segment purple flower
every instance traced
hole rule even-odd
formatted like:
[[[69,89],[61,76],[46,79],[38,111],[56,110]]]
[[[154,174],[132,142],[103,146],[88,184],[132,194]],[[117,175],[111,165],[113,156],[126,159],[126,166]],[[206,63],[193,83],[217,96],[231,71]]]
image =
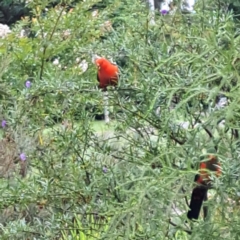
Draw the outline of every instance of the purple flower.
[[[108,169],[105,167],[103,167],[102,170],[104,173],[107,173]]]
[[[166,10],[164,9],[159,12],[163,15],[164,15],[168,14],[168,10]]]
[[[5,128],[7,124],[6,120],[2,120],[1,124],[2,128]]]
[[[31,87],[31,81],[27,80],[25,83],[25,85],[28,89],[29,88]]]
[[[23,153],[20,154],[20,159],[23,161],[27,160],[26,159],[26,155]]]

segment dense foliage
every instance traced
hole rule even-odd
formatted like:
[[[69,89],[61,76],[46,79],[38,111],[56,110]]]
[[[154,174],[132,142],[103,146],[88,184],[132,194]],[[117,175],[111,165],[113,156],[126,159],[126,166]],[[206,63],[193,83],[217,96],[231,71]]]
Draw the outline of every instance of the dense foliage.
[[[77,1],[65,1],[52,7],[50,0],[27,2],[30,13],[11,27],[12,32],[0,41],[0,84],[2,135],[0,146],[0,173],[1,177],[0,194],[0,225],[1,239],[138,239],[217,239],[221,238],[234,239],[239,235],[239,110],[240,37],[238,33],[238,22],[223,8],[212,9],[221,1],[211,1],[208,6],[204,1],[198,1],[195,15],[183,15],[178,11],[173,15],[155,17],[155,25],[151,25],[149,13],[144,2],[135,0],[101,2],[97,0]],[[213,175],[214,183],[210,199],[205,203],[209,208],[208,219],[190,222],[186,216],[191,191],[194,185],[193,179],[200,162],[213,148],[220,160],[223,174],[217,180]],[[120,83],[116,90],[109,89],[110,107],[112,120],[109,125],[95,121],[95,114],[103,112],[103,97],[101,91],[97,89],[96,68],[92,63],[92,54],[104,56],[117,62],[121,70]],[[227,96],[228,102],[224,108],[219,105],[220,96]]]

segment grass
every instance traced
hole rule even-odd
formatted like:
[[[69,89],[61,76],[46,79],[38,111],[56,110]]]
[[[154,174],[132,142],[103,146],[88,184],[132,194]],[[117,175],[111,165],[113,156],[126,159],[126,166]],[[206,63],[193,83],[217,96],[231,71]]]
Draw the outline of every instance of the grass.
[[[105,123],[105,121],[93,121],[92,123],[91,121],[91,126],[94,131],[99,132],[113,130],[113,128],[115,121],[112,121],[108,124]],[[44,135],[49,133],[50,132],[54,130],[59,130],[64,127],[63,126],[62,124],[56,124],[55,126],[47,128],[44,129],[43,132]],[[77,126],[81,124],[81,122],[74,122],[74,125]]]
[[[112,121],[108,124],[105,123],[105,121],[94,121],[93,123],[92,121],[92,126],[93,130],[97,133],[108,131],[112,131],[114,129],[115,121]]]
[[[115,121],[112,121],[108,124],[105,123],[105,121],[92,121],[90,125],[93,130],[96,134],[102,134],[106,132],[113,132],[115,123]],[[61,124],[56,124],[55,126],[43,129],[41,133],[38,133],[42,135],[40,136],[39,134],[39,138],[42,137],[44,138],[49,137],[51,136],[53,132],[58,131],[60,131],[64,129],[64,126]],[[80,123],[82,122],[74,122],[74,126],[77,127],[82,124]]]

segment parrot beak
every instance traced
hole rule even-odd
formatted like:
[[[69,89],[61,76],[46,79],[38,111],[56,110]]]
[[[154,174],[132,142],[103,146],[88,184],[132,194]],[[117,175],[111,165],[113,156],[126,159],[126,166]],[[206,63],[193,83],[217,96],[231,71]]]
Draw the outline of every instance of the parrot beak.
[[[96,60],[100,58],[101,58],[101,57],[95,54],[93,54],[92,57],[92,63],[95,64],[96,64]]]
[[[100,66],[97,62],[97,60],[101,58],[101,57],[97,55],[93,55],[92,58],[93,65],[94,63],[97,67],[99,71],[100,70]]]

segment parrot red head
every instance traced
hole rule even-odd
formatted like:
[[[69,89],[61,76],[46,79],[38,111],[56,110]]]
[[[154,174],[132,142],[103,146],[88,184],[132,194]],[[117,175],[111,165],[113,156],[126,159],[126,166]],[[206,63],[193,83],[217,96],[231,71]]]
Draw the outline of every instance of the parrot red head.
[[[107,59],[103,58],[97,58],[95,61],[96,66],[97,64],[98,69],[101,69],[103,67],[104,69],[104,64],[106,66],[110,64],[111,64]]]
[[[99,56],[95,57],[94,63],[97,65],[98,69],[104,69],[113,67],[116,68],[118,67],[106,59],[102,57],[97,57]]]

